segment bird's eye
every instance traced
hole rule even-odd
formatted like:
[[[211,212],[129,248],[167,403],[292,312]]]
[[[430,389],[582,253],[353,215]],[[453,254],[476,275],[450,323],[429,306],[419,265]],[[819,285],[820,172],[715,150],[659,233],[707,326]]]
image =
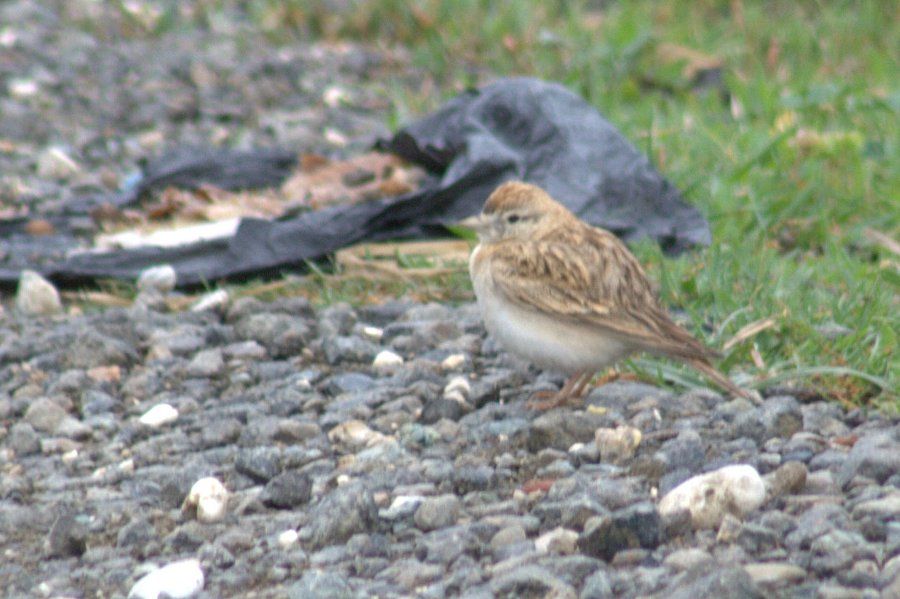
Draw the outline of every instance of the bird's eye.
[[[506,220],[509,224],[513,224],[519,222],[519,221],[521,217],[517,214],[507,215]]]

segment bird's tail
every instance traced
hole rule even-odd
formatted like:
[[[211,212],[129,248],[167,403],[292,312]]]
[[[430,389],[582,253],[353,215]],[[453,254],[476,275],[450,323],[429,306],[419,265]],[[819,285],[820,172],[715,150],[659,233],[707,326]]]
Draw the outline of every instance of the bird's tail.
[[[758,397],[746,390],[740,388],[736,385],[727,377],[705,360],[701,358],[685,359],[686,363],[700,372],[723,389],[736,396],[742,397],[758,404],[760,402]]]

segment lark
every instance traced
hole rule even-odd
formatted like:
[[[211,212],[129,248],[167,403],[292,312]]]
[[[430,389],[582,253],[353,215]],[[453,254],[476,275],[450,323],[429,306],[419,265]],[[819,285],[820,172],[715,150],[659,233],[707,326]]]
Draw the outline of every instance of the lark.
[[[486,328],[506,350],[539,367],[568,374],[568,380],[551,399],[536,406],[547,409],[581,396],[595,373],[634,353],[642,352],[669,357],[689,365],[732,394],[754,400],[714,367],[709,360],[719,356],[671,319],[661,306],[641,264],[620,240],[610,232],[585,223],[537,186],[521,182],[507,182],[498,187],[488,198],[480,215],[462,221],[477,232],[480,242],[470,256],[469,271]]]

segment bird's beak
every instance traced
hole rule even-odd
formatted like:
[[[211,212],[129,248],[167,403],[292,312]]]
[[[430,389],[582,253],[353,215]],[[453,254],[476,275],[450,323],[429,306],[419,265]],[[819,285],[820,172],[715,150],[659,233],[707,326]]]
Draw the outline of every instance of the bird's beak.
[[[488,227],[486,220],[479,214],[477,215],[473,215],[458,222],[457,225],[466,228],[471,229],[480,234],[486,231]]]

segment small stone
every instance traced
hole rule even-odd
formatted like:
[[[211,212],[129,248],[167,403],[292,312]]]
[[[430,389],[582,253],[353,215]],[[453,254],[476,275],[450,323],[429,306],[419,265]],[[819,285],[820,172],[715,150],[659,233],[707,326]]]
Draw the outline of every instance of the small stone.
[[[295,529],[288,529],[278,534],[277,538],[277,542],[280,547],[285,550],[289,549],[295,545],[298,541],[299,535]]]
[[[765,499],[765,484],[755,469],[748,465],[735,465],[724,467],[716,471],[690,478],[664,496],[659,505],[660,514],[665,516],[687,509],[690,513],[694,529],[711,528],[718,528],[726,514],[731,513],[738,517],[743,517],[762,505]]]
[[[534,543],[536,550],[540,553],[545,554],[568,555],[575,553],[578,537],[578,533],[572,530],[558,527],[538,537]]]
[[[379,511],[379,517],[383,519],[392,520],[402,519],[414,515],[420,504],[426,499],[422,496],[418,495],[400,495],[394,498],[394,499],[389,507]]]
[[[367,447],[371,447],[377,444],[389,441],[390,438],[369,428],[365,423],[359,420],[351,420],[340,424],[331,429],[328,433],[328,438],[332,443],[352,450],[356,450]]]
[[[153,428],[157,428],[173,422],[178,419],[179,413],[177,409],[167,403],[161,403],[152,407],[139,418],[140,423]]]
[[[680,470],[692,473],[700,471],[705,459],[705,447],[700,435],[695,430],[684,430],[676,438],[666,441],[654,455],[664,465],[667,473]]]
[[[745,570],[739,566],[711,562],[689,570],[679,576],[672,578],[669,584],[658,592],[656,596],[674,599],[724,598],[733,599],[765,599],[763,595]]]
[[[42,316],[60,314],[63,310],[58,291],[53,284],[34,271],[24,269],[20,276],[18,284],[15,302],[16,309],[22,314],[30,316]]]
[[[764,481],[766,486],[767,498],[769,499],[797,493],[804,489],[806,483],[808,471],[806,465],[801,462],[795,461],[791,461],[785,463],[775,470],[764,477]]]
[[[141,272],[137,281],[137,288],[139,292],[163,294],[171,292],[175,287],[177,280],[177,274],[174,268],[170,264],[165,264],[148,268]]]
[[[426,498],[419,506],[414,515],[414,521],[417,527],[425,531],[429,531],[447,527],[455,523],[458,519],[461,506],[460,502],[457,496],[452,494],[446,494],[439,496]]]
[[[219,521],[225,516],[229,496],[229,492],[219,480],[213,477],[204,477],[195,482],[182,505],[182,510],[188,512],[194,512],[198,521],[208,523]]]
[[[224,311],[228,305],[230,298],[229,294],[224,288],[204,294],[195,303],[191,305],[190,310],[194,312],[215,311]]]
[[[632,458],[641,441],[642,435],[638,429],[628,426],[621,426],[614,428],[598,428],[594,435],[594,442],[600,453],[601,461],[615,463],[622,463]]]
[[[204,583],[204,575],[198,559],[188,559],[169,564],[151,572],[137,581],[128,594],[128,599],[162,599],[162,597],[168,597],[172,599],[186,599],[195,595],[203,589]]]
[[[260,498],[264,504],[283,509],[291,509],[309,502],[312,491],[312,480],[308,473],[292,470],[280,474],[268,481]]]
[[[24,416],[24,421],[30,424],[35,430],[43,432],[54,433],[60,425],[68,416],[65,410],[57,403],[48,398],[42,397],[33,401],[28,407]]]
[[[707,565],[715,560],[709,552],[702,549],[696,548],[685,548],[676,550],[670,554],[663,560],[663,564],[678,571],[686,571],[696,567]]]
[[[495,597],[551,597],[555,599],[575,599],[577,595],[574,588],[545,568],[532,565],[526,565],[499,576],[494,576],[490,583],[490,590]]]
[[[383,350],[375,356],[372,364],[375,369],[391,369],[403,364],[404,360],[401,356],[389,350]]]
[[[604,570],[601,569],[596,571],[585,580],[579,599],[613,599],[618,596],[613,592],[609,576]]]
[[[654,549],[659,545],[661,533],[660,519],[655,506],[648,503],[641,503],[615,511],[612,514],[592,517],[585,523],[583,532],[578,540],[578,549],[587,555],[611,561],[618,551],[637,548]]]
[[[737,540],[738,536],[741,531],[741,521],[731,514],[730,513],[726,513],[720,525],[717,533],[716,540],[718,543],[729,544]]]
[[[88,377],[94,381],[106,383],[117,383],[121,380],[122,368],[118,365],[101,365],[88,369],[86,373]]]
[[[373,326],[364,326],[361,331],[363,336],[369,340],[375,342],[380,342],[384,334],[383,329]]]
[[[900,472],[900,444],[892,433],[872,433],[860,437],[851,450],[837,476],[837,481],[841,487],[847,487],[856,475],[861,475],[875,480],[881,483]]]
[[[421,413],[419,417],[419,421],[424,424],[434,424],[443,419],[453,421],[457,421],[462,417],[465,412],[464,407],[465,402],[456,401],[442,397],[437,397],[428,400],[424,405]]]
[[[37,172],[40,177],[44,178],[60,180],[68,179],[80,172],[81,168],[75,160],[68,154],[63,147],[53,146],[46,149],[39,154],[37,158]]]
[[[200,351],[194,357],[188,365],[186,370],[188,375],[194,377],[201,377],[208,378],[218,376],[224,371],[225,367],[222,350],[218,348],[213,348]]]
[[[505,546],[521,542],[527,540],[527,535],[521,525],[515,524],[501,529],[492,536],[490,543],[491,548],[495,550]]]
[[[323,93],[323,102],[329,107],[334,108],[349,101],[349,95],[346,90],[338,86],[329,86]]]
[[[41,452],[40,438],[32,425],[26,422],[17,422],[10,428],[9,433],[5,440],[6,445],[15,452],[17,456],[26,456],[35,454]]]
[[[277,447],[267,446],[261,446],[242,449],[238,452],[234,462],[235,470],[249,477],[258,482],[267,483],[282,471],[281,454]]]
[[[350,393],[361,392],[372,388],[376,381],[371,377],[362,373],[356,372],[343,372],[330,377],[323,385],[325,391],[332,395],[338,395],[344,393]]]
[[[763,439],[777,438],[788,439],[803,428],[803,415],[799,402],[792,396],[775,396],[767,399],[759,409],[762,413],[760,419],[765,431]]]
[[[893,492],[879,499],[875,499],[862,502],[853,507],[852,514],[855,520],[865,517],[873,517],[881,519],[887,519],[893,517],[900,517],[900,492]]]
[[[343,576],[337,573],[310,568],[305,570],[300,580],[292,585],[287,590],[287,599],[351,599],[357,595]]]
[[[550,411],[535,418],[530,424],[528,431],[527,446],[530,451],[536,452],[548,447],[565,451],[576,442],[590,442],[594,437],[594,433],[605,418],[601,415],[593,414],[589,412],[580,412],[576,414],[564,409],[559,409]],[[477,397],[478,393],[473,393],[473,397]]]
[[[358,336],[335,336],[325,338],[321,345],[325,356],[326,362],[331,365],[353,362],[353,363],[373,361],[379,352],[377,346],[371,342]]]
[[[17,99],[22,100],[36,96],[40,90],[40,86],[34,79],[26,78],[11,78],[8,83],[7,90],[10,96]]]
[[[81,522],[76,514],[70,511],[63,511],[54,521],[47,535],[45,542],[48,556],[53,557],[78,557],[85,553],[87,543],[88,531],[86,526]]]
[[[309,513],[309,524],[304,529],[310,547],[316,549],[345,542],[357,533],[366,533],[378,520],[378,511],[371,492],[360,481],[350,481],[331,490]]]
[[[465,364],[466,360],[466,356],[463,354],[449,354],[441,363],[441,369],[448,371],[455,370],[459,368]]]
[[[471,386],[466,378],[457,376],[451,379],[445,387],[443,393],[444,399],[452,399],[455,401],[460,401],[454,397],[461,397],[464,403],[471,393]]]
[[[340,131],[330,127],[324,129],[324,138],[327,142],[336,147],[343,147],[347,145],[349,141],[346,135]]]
[[[807,571],[797,565],[782,563],[754,563],[743,565],[744,570],[748,573],[755,584],[767,589],[773,589],[796,583],[804,579],[807,575]]]

